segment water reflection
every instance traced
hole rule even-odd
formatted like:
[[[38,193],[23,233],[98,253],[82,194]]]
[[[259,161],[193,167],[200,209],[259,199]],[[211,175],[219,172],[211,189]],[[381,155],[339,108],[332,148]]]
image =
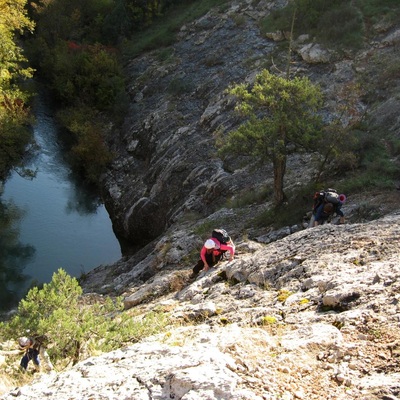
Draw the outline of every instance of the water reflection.
[[[77,277],[100,265],[113,263],[121,257],[121,248],[113,232],[110,218],[98,194],[73,175],[66,161],[63,147],[58,140],[58,127],[52,115],[51,105],[45,95],[39,95],[35,102],[34,109],[36,120],[32,130],[39,150],[27,163],[25,167],[37,172],[33,179],[26,179],[18,173],[13,173],[7,180],[4,186],[4,193],[0,195],[3,209],[9,211],[9,204],[13,204],[13,222],[8,226],[9,238],[1,224],[7,224],[8,218],[4,221],[0,213],[0,228],[9,244],[6,258],[2,255],[1,263],[7,267],[7,272],[1,272],[2,302],[1,306],[5,309],[16,299],[20,299],[32,285],[49,282],[54,272],[62,267],[69,275]],[[7,248],[3,245],[4,238],[0,236],[0,252]],[[11,261],[11,255],[16,258]]]
[[[35,254],[35,248],[27,244],[22,244],[19,240],[19,223],[24,214],[16,205],[11,202],[5,202],[0,198],[0,311],[5,311],[10,309],[16,305],[21,297],[20,288],[26,286],[29,276],[24,274],[24,270],[26,266],[33,258]]]
[[[68,214],[76,212],[81,216],[85,216],[96,213],[98,208],[102,206],[102,202],[98,195],[93,191],[89,191],[87,187],[83,186],[78,180],[73,180],[73,190],[70,191],[66,206],[65,212]]]

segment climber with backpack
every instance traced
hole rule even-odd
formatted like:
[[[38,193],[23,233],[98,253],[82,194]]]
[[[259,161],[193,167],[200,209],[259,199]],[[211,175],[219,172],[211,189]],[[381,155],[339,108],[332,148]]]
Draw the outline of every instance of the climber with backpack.
[[[339,221],[340,225],[344,223],[344,214],[341,208],[346,200],[346,196],[343,194],[339,195],[335,189],[330,188],[324,191],[315,192],[314,199],[312,215],[310,222],[309,227],[313,227],[324,224],[326,222],[335,214],[340,217]]]
[[[218,263],[224,256],[226,252],[230,252],[229,261],[231,261],[234,259],[235,249],[235,245],[230,237],[224,229],[214,229],[211,234],[211,238],[207,239],[202,248],[200,252],[200,259],[194,267],[191,275],[190,276],[191,279],[196,277],[201,270],[208,271],[212,267]]]
[[[19,349],[24,352],[24,354],[20,362],[20,366],[22,370],[26,371],[28,367],[28,363],[32,360],[36,371],[40,371],[41,367],[41,360],[43,361],[47,370],[50,371],[54,369],[44,344],[46,338],[43,334],[42,336],[32,337],[20,337],[18,340]]]

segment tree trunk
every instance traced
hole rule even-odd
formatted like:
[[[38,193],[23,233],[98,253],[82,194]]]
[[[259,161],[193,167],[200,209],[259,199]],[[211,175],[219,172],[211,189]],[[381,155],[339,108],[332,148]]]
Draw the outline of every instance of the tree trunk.
[[[274,158],[273,162],[274,176],[274,200],[275,206],[279,206],[283,204],[286,199],[283,189],[284,176],[286,171],[286,163],[287,159],[286,155],[280,154]]]

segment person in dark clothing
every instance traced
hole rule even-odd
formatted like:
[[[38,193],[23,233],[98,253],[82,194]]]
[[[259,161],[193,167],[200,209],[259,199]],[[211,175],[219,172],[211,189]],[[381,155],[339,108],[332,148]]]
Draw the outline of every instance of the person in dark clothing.
[[[340,217],[339,223],[342,224],[344,223],[344,214],[340,207],[346,202],[346,197],[343,193],[339,195],[335,189],[329,189],[317,192],[314,195],[314,200],[311,219],[310,220],[309,227],[314,227],[322,224],[328,221],[332,216],[337,215]]]
[[[40,372],[40,357],[44,360],[46,364],[46,368],[49,370],[53,370],[54,368],[52,364],[45,348],[39,341],[32,338],[24,337],[20,337],[18,341],[19,347],[20,349],[25,351],[25,353],[21,359],[20,365],[23,370],[27,370],[29,362],[32,360],[36,370]]]
[[[40,365],[39,356],[39,349],[34,347],[34,340],[30,338],[25,337],[21,337],[20,339],[19,337],[19,345],[20,349],[25,351],[25,352],[20,362],[20,365],[22,369],[27,370],[28,365],[29,361],[33,360],[32,361],[35,366],[35,369],[39,369]]]

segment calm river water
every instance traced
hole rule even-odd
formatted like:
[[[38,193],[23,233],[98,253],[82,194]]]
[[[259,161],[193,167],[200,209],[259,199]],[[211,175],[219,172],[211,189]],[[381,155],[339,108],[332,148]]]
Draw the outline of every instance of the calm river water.
[[[72,178],[70,171],[64,160],[61,148],[57,142],[57,129],[49,108],[43,97],[36,100],[35,108],[36,122],[34,128],[35,139],[41,148],[29,167],[38,171],[36,177],[31,180],[25,179],[15,173],[6,182],[1,200],[5,204],[12,204],[23,213],[16,226],[19,231],[19,244],[30,248],[29,255],[16,254],[10,265],[14,265],[22,271],[24,278],[18,282],[8,282],[8,290],[20,297],[33,282],[49,282],[54,272],[63,267],[71,276],[77,277],[102,264],[116,262],[121,256],[120,246],[112,230],[111,222],[105,208],[90,191]]]

